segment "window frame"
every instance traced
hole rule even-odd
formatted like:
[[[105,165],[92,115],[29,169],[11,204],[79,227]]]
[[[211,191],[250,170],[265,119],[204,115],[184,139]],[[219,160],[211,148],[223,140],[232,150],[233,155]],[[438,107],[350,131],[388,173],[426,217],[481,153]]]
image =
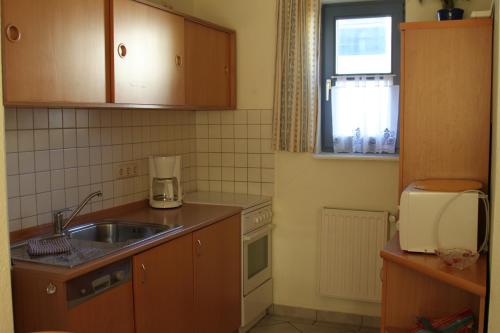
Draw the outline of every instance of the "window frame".
[[[320,75],[321,79],[320,83],[321,99],[320,108],[321,123],[320,132],[320,151],[323,153],[334,153],[333,148],[332,122],[331,105],[330,101],[326,101],[325,95],[326,91],[326,80],[336,75],[336,20],[340,19],[373,17],[392,16],[391,74],[395,75],[394,80],[394,84],[399,84],[400,78],[400,53],[401,45],[399,29],[399,24],[405,20],[405,5],[404,0],[374,0],[372,1],[348,2],[323,4],[321,12],[321,64]],[[359,74],[343,75],[344,76],[364,75],[364,72]],[[368,76],[374,76],[377,74],[365,74]],[[399,143],[397,141],[397,151]]]

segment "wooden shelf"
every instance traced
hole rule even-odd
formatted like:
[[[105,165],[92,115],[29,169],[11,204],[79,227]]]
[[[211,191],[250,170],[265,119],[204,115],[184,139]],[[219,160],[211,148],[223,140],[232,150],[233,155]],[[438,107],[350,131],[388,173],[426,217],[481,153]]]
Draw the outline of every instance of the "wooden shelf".
[[[441,259],[435,255],[431,254],[423,254],[411,253],[401,250],[399,240],[399,232],[389,242],[381,253],[382,258],[406,267],[435,279],[451,285],[476,295],[483,297],[486,295],[487,258],[483,255],[480,257],[476,264],[461,271],[450,267],[443,263]]]
[[[476,19],[453,20],[443,21],[436,21],[414,22],[405,22],[400,24],[400,30],[425,29],[435,29],[458,28],[463,28],[475,26],[479,26],[492,25],[492,18],[480,18]]]

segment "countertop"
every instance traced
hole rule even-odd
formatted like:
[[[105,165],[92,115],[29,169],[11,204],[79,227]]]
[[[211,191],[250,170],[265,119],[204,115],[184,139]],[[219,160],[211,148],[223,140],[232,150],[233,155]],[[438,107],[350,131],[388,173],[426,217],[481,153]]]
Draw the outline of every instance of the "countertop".
[[[194,204],[183,204],[183,206],[173,209],[164,210],[151,208],[145,205],[131,210],[124,208],[122,213],[113,208],[114,214],[106,214],[104,219],[109,220],[170,225],[175,224],[183,225],[183,227],[169,233],[157,236],[142,242],[127,247],[102,257],[81,265],[72,268],[68,268],[56,266],[45,265],[17,260],[13,260],[14,269],[33,272],[43,272],[58,281],[66,281],[119,260],[129,257],[166,242],[210,225],[219,221],[241,213],[241,208],[237,207]],[[98,219],[81,219],[80,223],[88,223]]]

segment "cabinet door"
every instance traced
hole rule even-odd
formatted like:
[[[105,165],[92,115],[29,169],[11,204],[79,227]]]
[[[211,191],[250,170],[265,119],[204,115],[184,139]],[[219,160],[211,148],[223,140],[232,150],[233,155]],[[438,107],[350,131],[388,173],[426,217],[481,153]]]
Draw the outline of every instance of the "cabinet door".
[[[3,46],[4,100],[6,104],[48,102],[95,103],[104,103],[107,99],[108,84],[107,79],[106,52],[108,0],[2,0],[3,28]]]
[[[436,22],[436,27],[427,29],[411,28],[412,24],[406,24],[409,28],[403,31],[402,76],[402,94],[400,172],[400,191],[416,179],[471,179],[481,181],[487,191],[489,181],[490,103],[491,90],[492,36],[491,21],[479,20],[463,20],[447,28],[442,27]]]
[[[192,235],[189,234],[137,255],[133,259],[134,298],[136,333],[160,332],[185,333],[193,332],[193,272],[192,249]]]
[[[111,289],[87,301],[68,310],[69,331],[76,333],[84,333],[88,332],[97,333],[134,333],[134,316],[132,282],[126,283]]]
[[[241,320],[241,276],[240,253],[241,249],[240,232],[240,215],[237,215],[193,233],[193,243],[195,255],[194,264],[195,286],[195,311],[196,333],[233,333],[239,328]]]
[[[230,48],[231,37],[229,33],[217,30],[204,25],[186,20],[185,24],[186,66],[186,104],[191,106],[210,107],[228,107],[231,103],[231,87],[230,83],[231,79]]]
[[[148,5],[130,0],[113,0],[114,56],[114,103],[121,103],[169,105],[184,105],[184,18]]]

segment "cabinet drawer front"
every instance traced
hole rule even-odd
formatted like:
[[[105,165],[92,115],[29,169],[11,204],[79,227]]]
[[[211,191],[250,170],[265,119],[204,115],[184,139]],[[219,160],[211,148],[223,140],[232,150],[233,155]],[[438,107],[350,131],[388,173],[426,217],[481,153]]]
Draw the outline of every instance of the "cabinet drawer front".
[[[106,70],[106,26],[108,11],[108,2],[104,0],[3,0],[3,35],[4,59],[3,63],[4,75],[5,103],[28,102],[106,103],[108,88]]]
[[[184,85],[184,18],[150,6],[130,0],[114,0],[112,14],[113,18],[114,38],[113,54],[114,64],[114,103],[120,103],[171,105],[183,105],[185,100]]]

